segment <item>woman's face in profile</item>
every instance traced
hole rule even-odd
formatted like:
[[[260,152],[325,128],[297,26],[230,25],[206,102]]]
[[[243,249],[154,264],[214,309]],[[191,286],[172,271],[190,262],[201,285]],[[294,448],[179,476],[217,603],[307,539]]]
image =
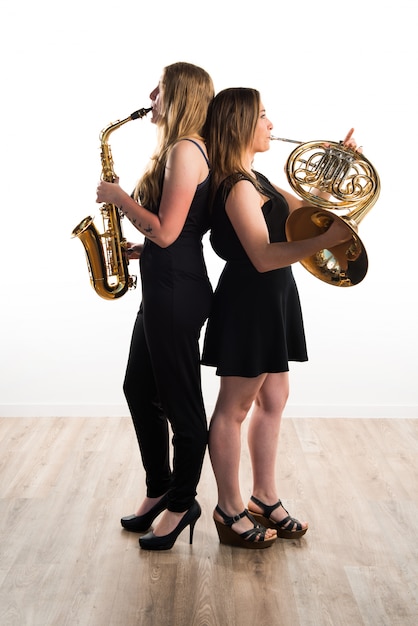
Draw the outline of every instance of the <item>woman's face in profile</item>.
[[[161,79],[160,79],[159,83],[155,89],[150,93],[150,97],[152,104],[152,113],[151,122],[155,124],[162,118],[163,114],[163,89]]]
[[[273,125],[269,119],[267,118],[265,108],[262,102],[260,102],[260,108],[256,127],[253,139],[252,146],[252,150],[254,153],[267,151],[270,147],[270,142],[271,130],[273,129]]]

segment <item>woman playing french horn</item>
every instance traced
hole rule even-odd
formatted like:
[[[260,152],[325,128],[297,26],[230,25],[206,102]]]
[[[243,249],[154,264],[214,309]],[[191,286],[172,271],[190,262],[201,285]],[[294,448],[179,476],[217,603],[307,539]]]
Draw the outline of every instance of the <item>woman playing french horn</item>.
[[[215,292],[213,306],[207,325],[202,360],[203,364],[216,367],[220,380],[220,389],[209,431],[209,450],[218,488],[218,503],[214,512],[214,519],[221,542],[248,548],[263,548],[272,544],[272,535],[263,538],[257,522],[281,538],[299,538],[307,531],[308,524],[292,518],[279,500],[275,470],[281,418],[289,394],[288,361],[307,361],[307,353],[299,298],[290,265],[324,248],[328,248],[346,241],[349,236],[345,227],[336,221],[320,235],[299,241],[286,241],[285,223],[289,214],[303,204],[301,199],[272,184],[262,175],[253,170],[254,154],[269,150],[273,125],[267,116],[258,90],[232,87],[217,94],[209,109],[206,133],[212,170],[214,197],[212,212],[211,241],[214,250],[226,263]],[[246,509],[240,492],[239,471],[241,443],[241,425],[253,406],[248,432],[248,441],[253,476],[252,495]],[[346,147],[357,149],[352,128],[343,142]]]

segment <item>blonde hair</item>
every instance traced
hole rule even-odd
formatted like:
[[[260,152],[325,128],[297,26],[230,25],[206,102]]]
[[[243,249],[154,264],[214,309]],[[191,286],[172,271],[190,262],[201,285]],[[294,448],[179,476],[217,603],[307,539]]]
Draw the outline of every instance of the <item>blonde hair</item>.
[[[169,150],[179,140],[189,136],[195,136],[202,137],[208,107],[214,96],[214,88],[212,80],[208,73],[198,66],[184,62],[178,62],[165,67],[161,78],[162,94],[162,113],[161,118],[158,122],[158,141],[157,146],[148,166],[135,188],[134,198],[150,210],[156,211],[160,200],[163,177]]]
[[[243,164],[245,153],[253,139],[258,119],[261,99],[260,94],[256,89],[239,87],[224,89],[217,94],[210,105],[204,132],[208,150],[209,160],[211,164],[212,188],[214,193],[225,178],[234,174],[250,177],[257,184],[256,178],[251,176]]]

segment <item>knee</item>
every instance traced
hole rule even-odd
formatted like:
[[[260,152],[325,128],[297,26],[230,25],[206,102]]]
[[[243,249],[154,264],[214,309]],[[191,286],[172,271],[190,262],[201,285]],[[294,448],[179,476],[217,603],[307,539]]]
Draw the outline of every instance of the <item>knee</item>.
[[[122,387],[124,395],[127,401],[129,401],[129,400],[132,395],[132,391],[133,387],[130,380],[128,376],[125,376]]]
[[[220,422],[233,424],[240,425],[244,422],[251,408],[252,404],[253,403],[243,402],[238,404],[225,406],[219,405],[216,407],[211,421],[216,420]]]
[[[255,401],[255,409],[261,412],[266,416],[270,416],[274,419],[276,419],[278,415],[281,416],[286,406],[289,395],[288,391],[277,395],[272,398],[261,398],[257,397]]]
[[[137,376],[133,376],[125,375],[122,387],[123,392],[126,400],[129,406],[135,406],[138,410],[138,408],[143,406],[150,402],[150,387],[144,385],[139,381]]]

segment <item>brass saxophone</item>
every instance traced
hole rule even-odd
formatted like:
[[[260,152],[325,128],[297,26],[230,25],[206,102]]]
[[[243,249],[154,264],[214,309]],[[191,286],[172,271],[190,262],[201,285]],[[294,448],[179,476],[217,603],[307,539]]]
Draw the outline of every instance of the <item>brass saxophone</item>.
[[[123,216],[114,204],[103,204],[100,210],[103,220],[104,232],[100,234],[94,224],[91,215],[85,218],[72,230],[72,237],[78,237],[84,245],[91,284],[98,295],[107,300],[111,300],[122,297],[128,290],[136,287],[136,276],[130,276],[128,269],[128,259],[125,251],[126,247],[126,240],[122,235],[121,220]],[[116,178],[110,146],[108,142],[110,134],[115,130],[129,121],[144,117],[153,108],[142,108],[132,113],[129,117],[111,124],[102,130],[100,134],[101,150],[102,180],[113,183]]]

